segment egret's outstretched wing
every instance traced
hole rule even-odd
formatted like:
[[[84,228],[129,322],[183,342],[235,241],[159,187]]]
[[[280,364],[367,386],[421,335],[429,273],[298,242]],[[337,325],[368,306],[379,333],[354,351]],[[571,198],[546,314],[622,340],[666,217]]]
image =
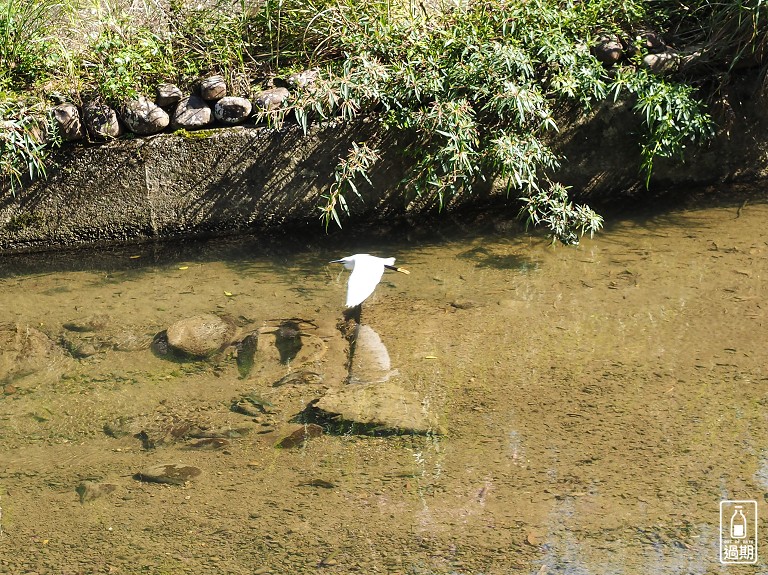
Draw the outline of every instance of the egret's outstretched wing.
[[[359,255],[355,257],[354,268],[350,276],[348,283],[346,306],[351,307],[357,306],[372,294],[375,288],[380,281],[384,271],[384,265],[394,265],[394,258],[382,258],[366,255]]]

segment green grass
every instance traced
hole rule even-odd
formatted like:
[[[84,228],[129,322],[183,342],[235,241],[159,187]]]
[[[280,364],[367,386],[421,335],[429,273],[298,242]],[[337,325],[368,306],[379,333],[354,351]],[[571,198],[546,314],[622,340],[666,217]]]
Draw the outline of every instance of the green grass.
[[[53,63],[50,58],[51,48],[54,43],[51,23],[60,11],[60,4],[54,0],[44,0],[33,2],[22,0],[1,0],[0,5],[0,89],[21,88],[36,81],[43,76]]]

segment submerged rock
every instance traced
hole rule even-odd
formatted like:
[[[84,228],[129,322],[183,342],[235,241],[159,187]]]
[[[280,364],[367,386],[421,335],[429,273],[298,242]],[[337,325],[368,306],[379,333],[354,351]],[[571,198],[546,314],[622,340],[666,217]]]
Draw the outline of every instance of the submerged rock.
[[[322,359],[327,351],[327,344],[316,332],[318,328],[312,321],[295,318],[290,319],[272,320],[272,324],[260,328],[257,349],[263,363],[277,361],[284,365],[290,365],[295,368],[309,364],[313,364]]]
[[[285,385],[313,385],[322,383],[323,379],[322,375],[316,372],[308,370],[300,370],[298,371],[292,372],[283,377],[272,384],[273,387],[279,387]]]
[[[233,322],[212,314],[204,314],[177,321],[166,330],[167,341],[169,346],[176,350],[192,357],[205,358],[223,349],[232,342],[237,330]]]
[[[444,433],[436,415],[430,412],[426,405],[415,392],[405,390],[391,382],[371,384],[349,385],[342,388],[329,390],[323,397],[310,404],[310,408],[321,412],[321,417],[326,417],[337,421],[358,424],[369,430],[388,432]]]
[[[316,478],[305,482],[299,483],[298,486],[304,486],[317,487],[327,489],[331,489],[336,487],[335,483],[318,478]]]
[[[212,438],[203,438],[186,446],[185,449],[192,450],[218,450],[226,448],[230,445],[230,441],[225,438]]]
[[[399,372],[391,368],[391,361],[387,349],[377,332],[367,325],[357,325],[353,333],[353,344],[350,348],[350,354],[348,383],[360,384],[385,382]]]
[[[450,306],[456,309],[463,310],[468,310],[480,307],[483,305],[474,300],[461,300],[454,300],[449,303]]]
[[[304,446],[309,439],[321,436],[323,433],[323,428],[319,425],[311,423],[303,426],[282,439],[275,446],[278,448],[289,449]]]
[[[145,469],[136,474],[135,478],[142,481],[177,485],[181,485],[200,475],[201,471],[199,468],[187,465],[172,463],[174,464],[158,464]]]
[[[258,334],[249,334],[237,345],[236,362],[239,374],[241,379],[245,379],[252,371],[255,361],[255,355],[258,344]]]
[[[141,329],[133,329],[129,326],[116,324],[110,316],[105,314],[92,314],[63,324],[64,331],[60,337],[61,344],[76,358],[87,357],[99,352],[108,350],[125,351],[136,351],[147,349],[152,341],[152,336]]]
[[[252,427],[241,427],[235,428],[227,427],[225,428],[204,430],[200,430],[194,433],[190,433],[190,437],[201,439],[216,438],[232,439],[244,437],[252,432],[254,428]]]
[[[103,314],[94,314],[89,316],[71,321],[62,325],[67,331],[82,332],[96,332],[102,330],[106,327],[111,324],[112,321],[110,316]]]
[[[143,429],[134,435],[142,442],[142,447],[147,450],[159,448],[198,434],[203,430],[197,422],[188,420],[180,419],[160,426],[154,425],[147,429]]]
[[[163,330],[155,335],[151,341],[150,348],[154,354],[160,357],[164,357],[173,353],[173,350],[169,347],[167,335],[167,331]]]
[[[153,336],[141,330],[122,329],[108,335],[105,340],[117,351],[127,352],[144,350],[149,348],[153,340]]]
[[[0,326],[0,381],[13,381],[33,374],[49,376],[56,379],[64,370],[68,364],[69,359],[62,348],[54,343],[47,335],[32,327],[20,325],[6,324]]]
[[[61,341],[64,348],[67,349],[72,356],[77,359],[87,358],[96,354],[101,350],[99,343],[90,338],[82,338],[74,336],[76,337],[63,337]]]
[[[105,423],[102,428],[104,433],[109,436],[115,438],[119,438],[136,434],[138,430],[135,426],[134,422],[135,418],[132,416],[121,416],[113,420]]]
[[[275,345],[280,355],[280,362],[283,364],[288,364],[294,360],[303,347],[302,337],[302,333],[299,322],[288,320],[281,323],[275,332]]]
[[[115,484],[105,483],[100,483],[92,481],[83,481],[74,489],[79,496],[81,503],[94,500],[104,495],[107,495],[115,491],[117,487]]]
[[[272,413],[274,406],[272,402],[262,397],[255,391],[233,399],[230,409],[235,412],[254,417],[258,417],[263,414]]]

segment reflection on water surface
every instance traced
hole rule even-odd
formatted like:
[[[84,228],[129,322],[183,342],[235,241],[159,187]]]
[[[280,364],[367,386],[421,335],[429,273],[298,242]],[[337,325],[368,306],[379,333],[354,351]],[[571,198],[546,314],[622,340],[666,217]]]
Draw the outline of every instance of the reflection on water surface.
[[[0,282],[3,308],[0,414],[0,572],[227,573],[573,574],[742,572],[718,563],[720,499],[757,499],[762,513],[766,488],[768,364],[765,292],[768,205],[755,202],[741,209],[721,207],[684,211],[640,222],[624,222],[576,248],[553,247],[538,237],[472,231],[406,244],[387,241],[264,252],[255,240],[213,242],[155,257],[142,246],[103,255],[93,267],[69,266],[70,271],[10,270]],[[347,427],[305,422],[301,416],[308,404],[343,388],[355,373],[378,385],[395,385],[437,419],[443,433],[359,435]],[[347,275],[325,262],[356,251],[396,257],[412,274],[388,274],[363,309],[365,345],[350,362],[349,345],[339,328]],[[229,345],[205,361],[172,360],[150,350],[152,339],[179,319],[210,313],[231,319],[238,328]],[[160,465],[182,476],[181,485],[141,482],[136,476]],[[290,334],[293,347],[277,346],[279,327],[288,320],[302,326]],[[243,346],[253,352],[253,364],[244,364]]]

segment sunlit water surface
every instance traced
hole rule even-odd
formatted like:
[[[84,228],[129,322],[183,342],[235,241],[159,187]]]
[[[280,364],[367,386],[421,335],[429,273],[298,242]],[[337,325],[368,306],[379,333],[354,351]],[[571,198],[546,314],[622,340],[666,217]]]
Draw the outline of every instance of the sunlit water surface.
[[[0,403],[0,573],[356,573],[443,574],[766,573],[767,546],[754,567],[720,566],[719,502],[728,499],[757,500],[763,516],[768,482],[768,333],[765,294],[768,204],[752,203],[734,206],[681,210],[635,222],[620,222],[574,249],[550,245],[545,239],[507,231],[503,220],[493,229],[453,231],[439,238],[385,239],[266,250],[256,238],[203,243],[157,255],[151,245],[75,257],[95,264],[25,266],[23,276],[7,266],[0,287],[5,334],[34,327],[59,346],[80,347],[83,357],[57,356],[51,366],[24,374],[7,365]],[[348,273],[326,262],[357,251],[395,256],[412,274],[387,273],[361,316],[387,348],[397,386],[416,393],[439,418],[445,434],[374,436],[326,433],[288,450],[273,446],[302,425],[291,420],[311,401],[344,384],[348,348],[338,328]],[[298,366],[258,352],[254,369],[243,378],[232,348],[207,361],[178,363],[152,353],[147,344],[174,321],[202,313],[231,316],[247,333],[291,317],[305,320],[323,349]],[[177,463],[199,467],[201,474],[180,487],[138,481],[133,475],[154,463]],[[249,427],[250,433],[204,448],[170,432],[182,421],[210,429]],[[253,418],[231,410],[232,400],[252,391],[269,404],[267,415]],[[75,490],[84,479],[114,485],[113,491],[83,504]],[[271,384],[301,366],[323,375],[322,383]],[[62,326],[101,317],[97,331],[80,333]],[[163,439],[147,450],[135,431]],[[4,361],[21,359],[7,350]]]

